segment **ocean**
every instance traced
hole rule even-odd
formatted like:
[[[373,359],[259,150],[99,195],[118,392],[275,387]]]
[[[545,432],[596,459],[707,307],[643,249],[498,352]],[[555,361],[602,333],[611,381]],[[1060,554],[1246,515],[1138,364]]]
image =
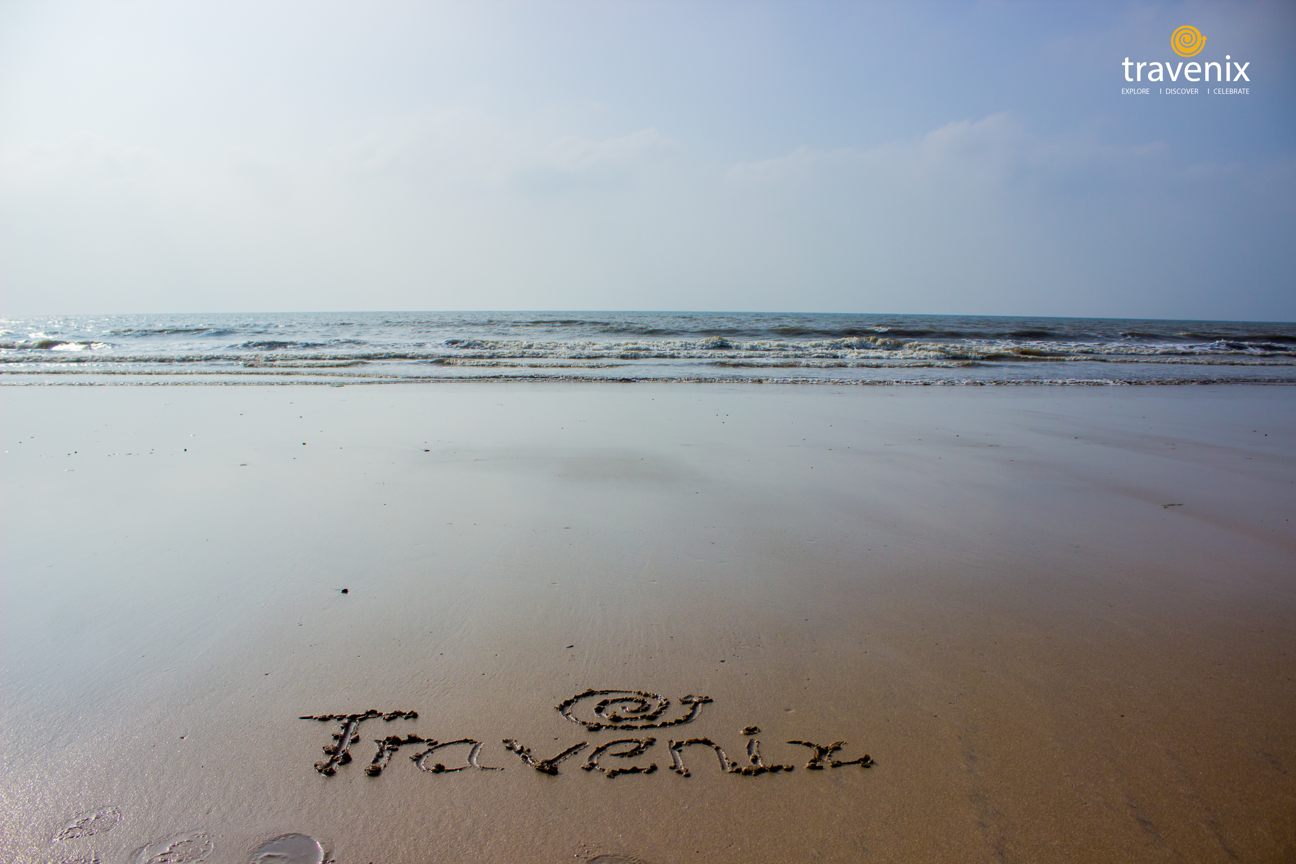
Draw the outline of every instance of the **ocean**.
[[[112,315],[0,319],[0,384],[133,384],[356,383],[538,379],[639,381],[985,385],[994,384],[1075,384],[1296,383],[1296,323],[861,314],[662,312],[516,312],[402,312]]]

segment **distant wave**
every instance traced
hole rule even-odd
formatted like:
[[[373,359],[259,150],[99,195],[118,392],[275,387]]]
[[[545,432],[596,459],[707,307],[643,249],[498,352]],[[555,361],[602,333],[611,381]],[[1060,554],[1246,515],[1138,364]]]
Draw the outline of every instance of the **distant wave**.
[[[801,325],[737,326],[718,327],[707,325],[665,327],[643,323],[569,319],[537,319],[509,323],[509,326],[521,328],[556,329],[567,327],[598,334],[658,338],[700,337],[754,339],[778,337],[820,339],[866,338],[879,336],[936,339],[985,338],[1064,338],[1066,334],[1043,328],[1019,328],[1004,330],[969,330],[905,327],[882,325],[846,325],[830,327]]]
[[[1296,334],[1272,333],[1262,333],[1240,337],[1236,334],[1226,334],[1209,332],[1205,333],[1186,332],[1179,335],[1185,338],[1211,342],[1218,341],[1230,341],[1239,340],[1251,343],[1259,342],[1276,343],[1287,345],[1296,345]]]
[[[73,340],[49,338],[37,338],[28,340],[10,341],[0,341],[0,350],[12,350],[67,351],[100,350],[110,347],[109,343],[91,340]]]
[[[107,335],[125,338],[136,337],[171,336],[184,335],[229,336],[235,333],[233,329],[221,327],[195,326],[163,326],[161,327],[131,327],[106,331]]]
[[[328,348],[347,345],[364,345],[364,341],[352,339],[334,339],[325,341],[314,342],[309,341],[273,340],[255,340],[239,343],[235,348],[241,350],[266,351],[313,349],[320,348]]]

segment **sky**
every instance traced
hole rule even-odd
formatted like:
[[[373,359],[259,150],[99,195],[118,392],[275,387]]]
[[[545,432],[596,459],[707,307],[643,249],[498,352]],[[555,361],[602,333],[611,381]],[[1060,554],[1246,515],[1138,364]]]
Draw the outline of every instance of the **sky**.
[[[698,309],[1296,320],[1296,55],[1296,5],[1290,2],[1028,3],[493,2],[82,0],[0,0],[0,314],[431,309]],[[1247,95],[1123,95],[1122,59],[1175,62],[1168,37],[1182,23],[1197,26],[1208,40],[1197,60],[1249,61]]]

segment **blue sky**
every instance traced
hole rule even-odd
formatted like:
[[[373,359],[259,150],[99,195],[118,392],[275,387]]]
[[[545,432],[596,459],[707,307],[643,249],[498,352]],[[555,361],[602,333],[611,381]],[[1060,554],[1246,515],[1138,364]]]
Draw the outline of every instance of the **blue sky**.
[[[683,308],[1296,319],[1289,250],[1296,218],[1295,5],[1290,3],[648,3],[12,2],[0,3],[0,313],[59,312],[495,308]],[[1172,61],[1169,32],[1190,23],[1208,36],[1200,61],[1229,55],[1251,62],[1249,96],[1122,96],[1121,59]]]

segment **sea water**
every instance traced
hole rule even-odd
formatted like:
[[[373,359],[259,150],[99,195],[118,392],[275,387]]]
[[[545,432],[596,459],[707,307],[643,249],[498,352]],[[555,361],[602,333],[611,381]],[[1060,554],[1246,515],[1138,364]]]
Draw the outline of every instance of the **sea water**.
[[[1017,384],[1296,383],[1296,324],[1203,321],[859,314],[661,312],[402,312],[112,315],[0,319],[0,383],[359,383],[467,379],[565,379],[822,383]]]

